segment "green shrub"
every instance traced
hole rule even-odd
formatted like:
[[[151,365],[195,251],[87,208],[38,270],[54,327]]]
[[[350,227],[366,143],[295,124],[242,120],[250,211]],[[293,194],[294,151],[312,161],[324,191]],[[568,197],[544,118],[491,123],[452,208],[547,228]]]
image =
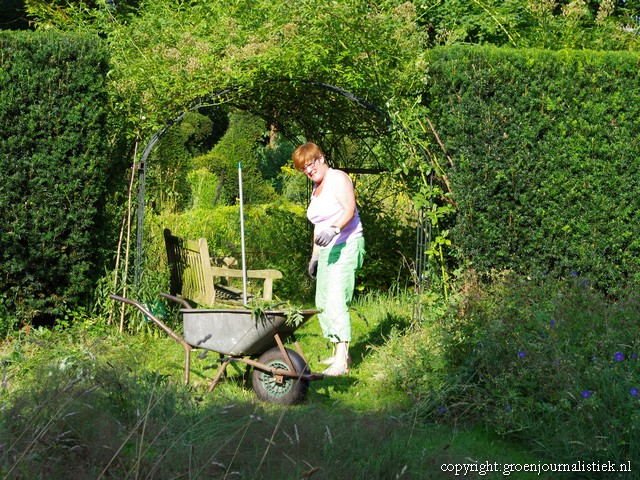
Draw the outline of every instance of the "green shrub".
[[[283,278],[274,282],[274,295],[281,299],[304,303],[312,303],[315,285],[307,275],[307,268],[312,246],[312,227],[306,217],[305,208],[301,205],[281,200],[276,202],[257,205],[245,205],[244,213],[246,261],[248,269],[265,269],[274,268],[283,272]],[[163,233],[164,228],[168,228],[176,235],[190,239],[207,238],[210,256],[219,257],[232,256],[238,260],[237,268],[241,268],[242,252],[239,205],[194,209],[181,213],[148,214],[145,221],[146,244],[145,267],[145,278],[168,278]],[[356,285],[359,291],[370,289],[386,289],[398,282],[408,267],[407,263],[399,262],[399,253],[408,257],[414,236],[414,228],[401,214],[391,215],[384,205],[371,204],[361,212],[365,230],[367,255]],[[158,293],[149,291],[152,297]]]
[[[302,208],[287,202],[277,202],[255,206],[245,206],[244,212],[246,261],[248,269],[265,269],[274,268],[283,272],[283,278],[274,282],[274,295],[285,300],[304,301],[309,299],[312,283],[306,274],[306,270],[311,244],[308,222]],[[195,209],[179,214],[166,212],[158,215],[152,214],[147,216],[145,228],[147,233],[145,273],[146,277],[159,276],[168,280],[163,233],[163,228],[168,228],[176,235],[190,239],[207,238],[209,252],[212,257],[221,257],[232,256],[237,260],[237,268],[241,268],[242,250],[239,206],[219,206],[213,209]]]
[[[220,137],[220,129],[226,127],[226,115],[217,116],[203,108],[203,112],[213,116],[209,117],[198,112],[188,112],[176,123],[166,130],[159,140],[148,161],[147,184],[147,197],[156,209],[171,208],[183,209],[189,207],[192,200],[192,190],[194,186],[190,178],[194,170],[198,170],[198,164],[194,165],[193,159],[206,152],[211,148],[212,142]]]
[[[0,141],[0,203],[4,208],[0,221],[0,271],[3,306],[0,311],[14,312],[22,322],[61,312],[67,303],[73,304],[90,296],[101,238],[95,236],[95,228],[106,188],[107,148],[106,115],[107,98],[104,81],[108,68],[106,51],[97,39],[85,36],[27,32],[0,32],[0,130],[2,134]],[[0,321],[0,330],[4,333],[15,320]]]
[[[238,165],[242,164],[243,184],[243,196],[245,203],[250,204],[269,203],[277,197],[272,185],[265,179],[266,171],[261,171],[257,152],[267,129],[264,120],[248,112],[239,110],[231,110],[228,115],[228,127],[224,134],[208,153],[193,159],[195,166],[203,167],[214,173],[218,178],[220,183],[215,202],[216,206],[234,205],[239,197],[239,186]]]
[[[214,208],[219,180],[218,176],[204,168],[190,171],[187,176],[187,180],[190,185],[192,208],[202,210],[206,210]]]
[[[460,209],[452,238],[462,257],[478,271],[511,270],[524,274],[549,274],[561,278],[575,271],[591,280],[597,289],[615,295],[640,279],[640,198],[635,190],[640,174],[640,145],[637,133],[640,125],[640,56],[631,52],[550,51],[455,47],[435,49],[429,52],[430,63],[425,100],[435,127],[455,164],[446,171]]]

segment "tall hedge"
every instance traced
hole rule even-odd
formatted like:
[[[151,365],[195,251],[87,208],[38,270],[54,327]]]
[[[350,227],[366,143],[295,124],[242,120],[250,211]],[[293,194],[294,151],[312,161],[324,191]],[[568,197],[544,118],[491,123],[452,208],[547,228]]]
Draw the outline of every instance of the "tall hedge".
[[[18,318],[26,322],[58,312],[65,305],[81,301],[93,288],[90,280],[96,271],[94,262],[98,240],[93,234],[99,203],[104,195],[107,160],[106,121],[107,96],[105,87],[108,59],[106,51],[97,39],[84,36],[26,32],[0,32],[0,189],[0,232],[0,320],[5,328],[8,320]]]
[[[448,173],[460,208],[453,236],[463,258],[481,272],[507,269],[530,275],[576,276],[608,293],[615,294],[640,279],[640,57],[638,53],[619,52],[518,50],[471,47],[436,48],[429,53],[429,73],[424,101],[432,121],[454,162]]]

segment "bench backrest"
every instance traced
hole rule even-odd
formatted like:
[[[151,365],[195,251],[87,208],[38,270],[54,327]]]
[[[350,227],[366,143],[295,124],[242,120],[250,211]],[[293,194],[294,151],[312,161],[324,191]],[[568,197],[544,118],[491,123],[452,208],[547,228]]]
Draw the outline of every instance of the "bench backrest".
[[[170,229],[164,229],[164,235],[170,274],[170,293],[175,296],[180,296],[202,305],[212,306],[215,302],[215,290],[209,255],[207,240],[201,237],[197,242],[172,235]]]
[[[170,229],[164,229],[164,235],[168,262],[170,270],[170,291],[171,295],[182,297],[198,304],[208,306],[214,306],[216,298],[216,290],[213,277],[243,278],[243,271],[235,268],[212,266],[206,239],[201,237],[197,242],[172,235]],[[244,272],[248,278],[262,280],[262,298],[269,301],[272,299],[273,289],[273,281],[282,278],[282,273],[274,269],[265,269],[261,270],[248,270]],[[219,285],[221,292],[225,287]]]

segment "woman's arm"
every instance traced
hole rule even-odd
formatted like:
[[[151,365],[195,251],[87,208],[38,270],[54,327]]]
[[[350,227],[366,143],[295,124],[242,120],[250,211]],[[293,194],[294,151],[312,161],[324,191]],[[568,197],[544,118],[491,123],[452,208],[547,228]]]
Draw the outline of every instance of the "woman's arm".
[[[345,172],[338,170],[339,175],[336,175],[336,186],[335,190],[337,199],[343,210],[342,214],[333,225],[341,229],[345,227],[351,220],[354,216],[356,211],[356,205],[354,189],[351,180]]]

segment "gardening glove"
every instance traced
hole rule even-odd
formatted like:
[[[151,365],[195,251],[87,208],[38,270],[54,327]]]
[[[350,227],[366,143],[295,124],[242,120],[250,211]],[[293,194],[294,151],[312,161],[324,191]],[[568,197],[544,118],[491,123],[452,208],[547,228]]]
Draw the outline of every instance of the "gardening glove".
[[[313,279],[315,279],[317,274],[318,265],[318,261],[319,255],[317,254],[313,254],[309,263],[308,268],[308,275]]]
[[[337,234],[334,227],[327,229],[322,232],[316,236],[315,243],[320,246],[323,247],[327,246],[331,241]]]

